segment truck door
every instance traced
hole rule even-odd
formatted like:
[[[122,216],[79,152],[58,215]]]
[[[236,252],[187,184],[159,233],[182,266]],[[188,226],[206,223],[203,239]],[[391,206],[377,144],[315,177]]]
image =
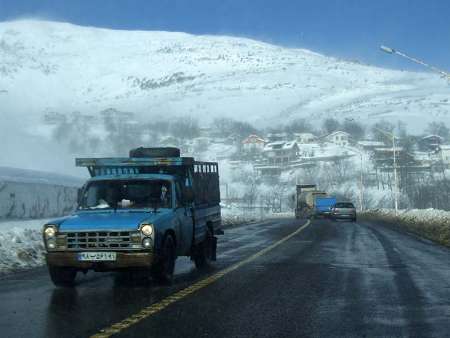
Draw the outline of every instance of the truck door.
[[[178,181],[175,185],[176,211],[176,220],[178,228],[179,237],[181,237],[177,240],[178,254],[181,255],[186,255],[190,251],[193,237],[193,217],[192,210],[191,206],[183,202],[181,191],[181,187]]]

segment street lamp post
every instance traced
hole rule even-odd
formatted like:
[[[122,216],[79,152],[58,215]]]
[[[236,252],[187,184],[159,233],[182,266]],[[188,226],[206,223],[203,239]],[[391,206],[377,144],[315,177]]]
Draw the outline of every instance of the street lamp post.
[[[410,56],[393,48],[388,47],[381,44],[380,49],[384,52],[390,54],[395,54],[402,57],[407,59],[413,62],[421,65],[439,74],[443,77],[450,81],[450,74],[447,72],[429,64],[419,59]]]
[[[397,167],[396,162],[396,154],[395,139],[395,135],[393,134],[392,133],[393,152],[393,158],[394,172],[395,192],[395,196],[394,200],[395,206],[395,215],[397,215],[398,211],[398,187]]]
[[[388,137],[392,137],[393,156],[393,160],[394,180],[394,199],[395,215],[399,214],[398,213],[398,198],[399,188],[398,183],[397,166],[396,151],[395,134],[381,129],[376,127],[374,128],[383,134],[390,136]]]
[[[364,209],[364,188],[363,169],[363,154],[361,151],[354,149],[351,150],[357,152],[358,152],[360,156],[360,172],[359,193],[360,211],[363,211]]]
[[[450,73],[447,72],[425,62],[421,60],[410,56],[393,48],[382,45],[381,44],[380,49],[384,52],[390,54],[395,54],[404,58],[408,59],[408,60],[421,65],[440,75],[450,81]],[[394,167],[395,193],[395,212],[397,215],[398,207],[398,183],[397,172],[395,148],[395,135],[379,129],[377,127],[376,129],[386,134],[389,134],[392,138],[394,157]]]
[[[359,186],[360,184],[359,191],[359,197],[360,207],[360,211],[363,211],[364,209],[364,183],[363,172],[364,174],[363,167],[363,155],[362,151],[352,148],[352,151],[359,153],[360,157],[360,179]],[[351,121],[354,119],[347,119]]]
[[[363,173],[363,157],[361,152],[360,155],[360,192],[360,209],[362,212],[364,208],[363,203],[364,205],[364,200],[363,195],[364,197],[363,188],[364,190]]]

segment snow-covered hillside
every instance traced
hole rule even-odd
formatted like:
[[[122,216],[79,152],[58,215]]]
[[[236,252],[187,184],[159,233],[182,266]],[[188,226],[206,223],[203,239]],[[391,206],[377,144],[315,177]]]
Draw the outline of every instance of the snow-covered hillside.
[[[40,115],[45,111],[68,111],[75,110],[95,112],[110,107],[147,114],[175,113],[226,115],[267,123],[280,117],[307,116],[313,118],[339,114],[365,119],[392,118],[408,118],[419,116],[445,118],[450,110],[449,91],[444,81],[433,75],[393,71],[342,61],[305,50],[283,48],[248,39],[216,36],[196,36],[180,33],[110,30],[77,26],[64,23],[26,20],[0,23],[0,73],[1,105],[4,110]]]
[[[75,111],[95,114],[102,110],[109,108],[135,112],[144,119],[185,115],[194,115],[208,119],[221,116],[227,116],[246,120],[262,127],[289,121],[295,118],[307,117],[312,122],[328,117],[353,118],[360,121],[371,122],[384,118],[395,122],[399,119],[406,121],[412,129],[420,129],[431,119],[450,121],[450,92],[446,81],[432,74],[393,71],[327,57],[307,50],[284,48],[248,39],[223,36],[196,36],[183,33],[144,31],[122,31],[77,26],[65,23],[31,20],[0,22],[0,134],[5,135],[14,131],[9,139],[10,154],[0,157],[0,165],[26,166],[20,154],[27,150],[33,155],[39,152],[41,161],[46,162],[58,151],[58,145],[31,138],[47,133],[42,124],[43,114],[51,112],[69,113]],[[20,143],[24,149],[12,147]]]

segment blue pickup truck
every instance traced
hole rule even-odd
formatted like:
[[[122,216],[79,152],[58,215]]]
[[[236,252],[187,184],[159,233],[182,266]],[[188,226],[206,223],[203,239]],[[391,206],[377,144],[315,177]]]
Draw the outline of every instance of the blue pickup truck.
[[[73,286],[77,272],[122,270],[143,272],[163,282],[171,282],[177,256],[189,256],[198,269],[207,266],[209,262],[216,259],[217,235],[222,233],[218,165],[214,162],[199,162],[190,157],[180,157],[180,151],[176,148],[140,148],[130,150],[130,158],[84,158],[76,159],[76,166],[87,167],[91,177],[79,191],[77,208],[72,215],[48,222],[43,229],[43,235],[46,251],[46,260],[50,276],[56,286]]]

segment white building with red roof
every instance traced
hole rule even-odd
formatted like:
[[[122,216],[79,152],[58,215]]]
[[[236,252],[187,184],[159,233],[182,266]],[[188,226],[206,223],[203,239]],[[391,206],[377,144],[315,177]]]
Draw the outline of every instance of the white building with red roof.
[[[244,151],[252,151],[256,150],[261,151],[263,150],[266,143],[266,141],[262,138],[254,134],[253,134],[251,135],[250,135],[242,141],[242,146]]]

